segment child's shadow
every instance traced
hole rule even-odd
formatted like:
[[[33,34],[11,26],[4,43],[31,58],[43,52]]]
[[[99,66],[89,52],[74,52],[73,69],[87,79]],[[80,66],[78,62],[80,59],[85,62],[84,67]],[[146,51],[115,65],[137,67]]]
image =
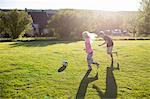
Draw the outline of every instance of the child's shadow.
[[[90,75],[91,70],[88,70],[83,78],[80,83],[80,85],[78,89],[78,91],[76,95],[76,99],[84,99],[89,82],[90,83],[96,80],[98,80],[98,73],[94,76],[96,77],[88,77],[89,73]]]
[[[109,98],[114,99],[117,97],[117,86],[116,81],[114,76],[113,71],[116,69],[118,69],[118,65],[117,68],[115,68],[114,69],[113,62],[112,60],[110,67],[107,67],[106,74],[106,90],[104,94],[99,87],[95,85],[93,85],[93,89],[97,89],[95,90],[97,91],[100,98],[103,99]]]
[[[114,64],[112,59],[111,63],[110,68],[113,72],[115,70],[120,70],[120,65],[117,61],[117,67],[114,67]]]

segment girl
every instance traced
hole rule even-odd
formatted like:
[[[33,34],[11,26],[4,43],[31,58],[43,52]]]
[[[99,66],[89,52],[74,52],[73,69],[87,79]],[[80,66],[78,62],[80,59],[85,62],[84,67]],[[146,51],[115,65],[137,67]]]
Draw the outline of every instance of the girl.
[[[91,44],[92,36],[95,37],[93,36],[97,36],[95,35],[91,35],[93,34],[88,32],[89,31],[84,31],[82,34],[83,39],[84,37],[85,43],[85,49],[87,54],[87,58],[88,68],[89,70],[93,70],[92,69],[91,65],[94,64],[98,67],[96,68],[99,68],[99,64],[96,62],[94,62],[92,57],[93,55],[93,50],[91,46]]]

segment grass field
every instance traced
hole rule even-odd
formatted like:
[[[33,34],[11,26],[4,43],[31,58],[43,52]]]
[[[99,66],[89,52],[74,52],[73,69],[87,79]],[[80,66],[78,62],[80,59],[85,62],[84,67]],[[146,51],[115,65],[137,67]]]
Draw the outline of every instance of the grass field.
[[[44,99],[70,99],[79,98],[92,99],[107,98],[130,99],[139,98],[150,99],[150,41],[115,41],[115,46],[114,50],[118,50],[119,55],[118,59],[115,55],[114,59],[113,66],[116,67],[118,62],[120,66],[120,70],[115,69],[113,70],[109,67],[112,65],[110,59],[106,53],[105,47],[98,47],[97,45],[102,42],[97,41],[93,43],[94,53],[93,58],[101,64],[101,67],[97,70],[93,64],[93,71],[87,71],[86,54],[84,50],[84,42],[82,41],[77,42],[45,41],[33,41],[31,42],[1,42],[0,45],[0,99],[15,98],[20,98],[29,99],[33,98]],[[58,70],[61,66],[61,62],[65,59],[69,62],[68,67],[62,72],[58,72]]]

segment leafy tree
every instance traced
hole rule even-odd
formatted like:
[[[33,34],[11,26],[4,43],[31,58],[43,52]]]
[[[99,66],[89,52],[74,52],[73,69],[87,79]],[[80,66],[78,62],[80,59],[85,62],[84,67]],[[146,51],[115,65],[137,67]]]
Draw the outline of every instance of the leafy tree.
[[[4,27],[3,23],[2,18],[4,14],[5,13],[0,12],[0,33],[1,35],[4,29]]]
[[[81,38],[81,33],[86,30],[91,31],[95,31],[96,29],[96,24],[95,24],[97,21],[95,14],[94,16],[93,13],[86,10],[73,10],[70,9],[66,10],[61,10],[52,17],[49,22],[49,27],[53,30],[54,30],[57,35],[57,37],[61,38],[62,39],[81,39],[82,37]]]
[[[56,14],[51,17],[49,21],[49,25],[48,27],[52,30],[53,30],[57,37],[63,39],[80,39],[82,38],[81,34],[83,31],[96,32],[102,30],[122,29],[128,30],[132,32],[134,36],[134,33],[136,33],[136,14],[132,12],[112,12],[98,11],[80,10],[62,9],[64,10],[59,10]],[[111,35],[111,32],[110,33]]]
[[[24,34],[26,30],[28,30],[31,25],[32,21],[31,17],[24,11],[23,11],[11,10],[13,11],[5,12],[4,14],[1,18],[1,19],[3,22],[3,24],[5,28],[8,32],[12,40],[18,38],[19,36]]]
[[[121,27],[123,29],[124,29],[128,30],[130,34],[134,37],[137,35],[137,30],[138,16],[137,18],[138,13],[134,12],[130,13],[132,14],[127,14],[126,16],[122,16],[123,18],[123,23]]]
[[[67,9],[69,10],[61,10],[53,16],[49,22],[49,26],[51,29],[52,30],[53,30],[58,38],[65,39],[71,39],[71,38],[73,35],[76,30],[77,32],[77,28],[79,28],[78,19],[77,19],[78,17],[75,11],[73,10]]]
[[[144,34],[146,36],[150,35],[150,0],[142,0],[141,5],[141,7],[139,11],[139,17],[138,21],[139,19],[138,24],[138,31],[140,34]]]

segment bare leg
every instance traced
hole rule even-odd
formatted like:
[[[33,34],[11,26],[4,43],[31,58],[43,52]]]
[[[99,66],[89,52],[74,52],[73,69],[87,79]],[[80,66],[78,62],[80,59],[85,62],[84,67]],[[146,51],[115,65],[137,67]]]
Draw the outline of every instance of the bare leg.
[[[97,67],[98,69],[100,64],[96,62],[93,62],[93,65],[94,63]]]
[[[116,51],[111,52],[117,55],[115,56],[118,56],[118,52]]]
[[[91,65],[88,65],[88,70],[92,70],[92,69]]]
[[[113,62],[113,54],[111,53],[110,55]]]
[[[113,46],[109,46],[111,47],[107,47],[107,54],[109,54],[113,62],[113,53],[117,53],[112,51],[113,50]]]

